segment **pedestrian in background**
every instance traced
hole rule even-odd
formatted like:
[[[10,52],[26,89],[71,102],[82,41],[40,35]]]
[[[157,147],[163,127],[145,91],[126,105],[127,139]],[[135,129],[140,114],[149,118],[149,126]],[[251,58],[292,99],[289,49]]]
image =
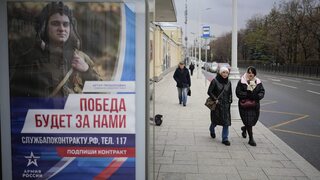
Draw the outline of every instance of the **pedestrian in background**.
[[[260,79],[256,77],[257,73],[255,68],[251,66],[249,68],[248,66],[246,73],[242,76],[237,85],[236,90],[236,94],[239,99],[238,105],[241,118],[244,125],[245,126],[241,127],[242,133],[243,138],[246,138],[247,134],[247,131],[249,136],[249,140],[248,144],[252,146],[256,146],[256,142],[254,141],[253,134],[253,127],[257,122],[259,117],[260,111],[260,100],[264,98],[265,91],[261,81]],[[253,100],[254,104],[251,108],[246,107],[239,102],[244,101],[242,102],[247,101],[245,100]]]
[[[173,77],[176,82],[176,86],[178,90],[179,105],[183,103],[183,106],[186,106],[187,100],[187,94],[189,87],[190,89],[191,83],[189,71],[185,66],[184,62],[180,62],[177,69],[176,69],[174,74]]]
[[[191,71],[191,75],[192,77],[193,73],[195,67],[193,63],[192,63],[189,65],[190,73]]]
[[[232,101],[232,90],[231,83],[228,78],[229,74],[229,70],[225,67],[220,67],[219,72],[215,78],[211,82],[207,93],[212,99],[217,101],[217,104],[215,110],[211,110],[210,114],[211,122],[210,129],[209,127],[211,137],[214,138],[216,137],[215,133],[215,129],[216,125],[218,125],[223,126],[222,133],[222,143],[226,145],[226,146],[230,146],[230,141],[228,140],[229,130],[229,126],[231,126],[231,117],[230,108]]]

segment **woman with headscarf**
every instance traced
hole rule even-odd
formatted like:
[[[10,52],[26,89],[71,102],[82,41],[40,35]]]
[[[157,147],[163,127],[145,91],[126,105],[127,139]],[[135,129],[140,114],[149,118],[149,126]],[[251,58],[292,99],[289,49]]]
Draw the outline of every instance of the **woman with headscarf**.
[[[260,111],[260,100],[264,98],[265,91],[261,81],[260,79],[256,77],[257,73],[255,68],[251,66],[249,68],[248,66],[246,73],[242,76],[237,85],[236,90],[236,94],[239,99],[238,105],[241,118],[244,125],[245,126],[241,127],[242,133],[242,137],[246,139],[247,133],[246,134],[247,131],[249,136],[249,140],[248,144],[252,146],[256,146],[256,142],[254,141],[252,128],[257,122],[259,117]],[[240,102],[249,101],[254,102],[252,107],[246,107]]]
[[[209,129],[211,137],[214,138],[216,137],[215,133],[215,129],[216,125],[218,125],[223,126],[222,135],[222,143],[226,145],[226,146],[230,146],[230,142],[228,138],[229,132],[229,127],[231,124],[231,119],[230,106],[232,102],[232,90],[231,83],[228,78],[229,74],[229,69],[225,67],[220,67],[219,72],[215,78],[211,82],[207,93],[212,99],[217,101],[217,104],[215,110],[211,110],[210,116],[211,120],[211,124]]]

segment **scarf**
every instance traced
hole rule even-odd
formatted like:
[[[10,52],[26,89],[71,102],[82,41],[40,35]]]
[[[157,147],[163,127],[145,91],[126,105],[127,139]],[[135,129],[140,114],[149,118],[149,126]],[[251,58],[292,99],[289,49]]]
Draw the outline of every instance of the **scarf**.
[[[251,80],[247,79],[247,73],[245,73],[241,78],[241,83],[246,84],[247,86],[247,90],[248,90],[252,91],[256,88],[257,84],[261,83],[261,80],[255,77]]]

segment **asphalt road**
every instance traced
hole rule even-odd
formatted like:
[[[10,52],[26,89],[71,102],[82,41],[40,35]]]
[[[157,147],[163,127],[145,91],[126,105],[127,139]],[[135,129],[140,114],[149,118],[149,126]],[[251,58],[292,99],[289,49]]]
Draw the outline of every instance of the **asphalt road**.
[[[281,76],[260,72],[258,71],[257,77],[262,80],[266,92],[265,97],[261,102],[261,114],[259,120],[275,134],[309,162],[319,170],[320,170],[320,94],[320,81],[300,78]]]

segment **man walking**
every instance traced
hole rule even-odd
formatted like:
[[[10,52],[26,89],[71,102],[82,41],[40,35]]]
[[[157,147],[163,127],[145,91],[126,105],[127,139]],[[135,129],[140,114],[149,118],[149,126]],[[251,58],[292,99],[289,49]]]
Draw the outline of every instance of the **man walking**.
[[[195,67],[193,63],[192,63],[189,65],[190,73],[191,71],[191,75],[192,77],[193,73]]]
[[[187,94],[189,87],[190,89],[191,83],[189,71],[185,66],[184,62],[180,62],[177,69],[176,70],[173,76],[173,77],[177,84],[176,86],[178,90],[179,105],[183,103],[183,106],[186,106],[187,100]]]

